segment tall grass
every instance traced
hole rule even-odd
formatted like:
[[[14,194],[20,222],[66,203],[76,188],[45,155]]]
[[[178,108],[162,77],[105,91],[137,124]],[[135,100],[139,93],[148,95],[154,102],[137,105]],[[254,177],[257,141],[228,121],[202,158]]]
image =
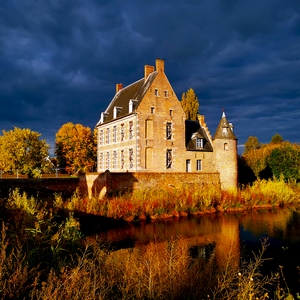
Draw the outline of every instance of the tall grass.
[[[203,189],[178,187],[171,190],[160,190],[162,189],[137,191],[108,198],[98,199],[94,197],[90,199],[81,197],[78,190],[72,198],[63,202],[58,194],[54,203],[56,207],[66,209],[72,211],[77,211],[112,218],[128,220],[130,221],[148,218],[159,218],[185,216],[191,214],[200,214],[219,211],[241,210],[250,209],[261,206],[282,206],[300,203],[300,186],[294,183],[286,183],[283,178],[278,179],[274,178],[273,180],[258,180],[252,185],[244,186],[239,189],[220,191],[218,188],[212,187],[208,189]]]
[[[128,250],[113,251],[82,236],[79,221],[73,216],[76,211],[122,219],[170,215],[231,209],[243,207],[250,208],[259,205],[285,205],[299,201],[299,187],[295,184],[283,183],[281,179],[272,181],[258,181],[253,185],[237,191],[223,191],[213,190],[205,191],[174,189],[173,192],[157,191],[138,192],[109,199],[90,199],[82,198],[77,191],[70,200],[65,201],[56,193],[53,205],[20,193],[18,189],[12,192],[6,201],[0,201],[0,219],[2,220],[0,238],[0,299],[269,299],[270,295],[268,290],[273,290],[272,299],[294,299],[287,287],[278,283],[283,276],[283,270],[269,277],[263,277],[259,271],[264,261],[263,255],[267,246],[267,241],[262,241],[262,251],[253,257],[252,261],[245,263],[237,261],[229,252],[225,263],[217,264],[216,252],[207,257],[202,255],[192,256],[187,242],[181,238],[174,239],[161,243],[153,243],[147,246]],[[60,213],[63,209],[69,212],[65,217]]]

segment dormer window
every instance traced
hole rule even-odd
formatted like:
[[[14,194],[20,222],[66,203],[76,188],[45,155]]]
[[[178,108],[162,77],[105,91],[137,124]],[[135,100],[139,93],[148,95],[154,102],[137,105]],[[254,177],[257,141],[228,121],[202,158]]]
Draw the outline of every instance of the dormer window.
[[[154,92],[155,96],[159,96],[158,89],[154,89],[156,90]]]
[[[122,109],[122,107],[115,106],[113,110],[113,118],[117,118]]]
[[[108,117],[108,113],[104,112],[102,112],[101,115],[100,120],[100,124],[104,123],[107,117]]]
[[[197,137],[196,140],[196,148],[198,149],[202,149],[203,147],[203,138],[201,138]]]
[[[137,102],[137,100],[131,99],[129,102],[129,113],[132,113],[134,109]]]

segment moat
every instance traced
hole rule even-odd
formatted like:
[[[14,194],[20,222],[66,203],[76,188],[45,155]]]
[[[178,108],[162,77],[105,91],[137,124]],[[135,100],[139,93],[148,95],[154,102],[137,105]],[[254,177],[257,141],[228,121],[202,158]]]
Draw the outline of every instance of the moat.
[[[144,247],[153,242],[160,243],[170,239],[180,237],[185,239],[189,245],[191,251],[197,247],[202,247],[207,256],[207,249],[214,249],[215,253],[220,259],[233,249],[238,256],[243,260],[247,260],[261,249],[261,242],[263,238],[268,238],[268,246],[263,258],[273,258],[270,260],[265,261],[262,270],[262,275],[279,272],[277,271],[281,265],[289,287],[294,292],[300,292],[299,270],[300,262],[300,209],[281,209],[265,210],[261,209],[257,210],[237,213],[225,214],[210,214],[203,216],[188,218],[171,219],[147,222],[127,223],[120,223],[117,227],[105,230],[107,224],[102,224],[96,229],[97,233],[93,235],[97,240],[108,242],[113,250],[138,247]]]

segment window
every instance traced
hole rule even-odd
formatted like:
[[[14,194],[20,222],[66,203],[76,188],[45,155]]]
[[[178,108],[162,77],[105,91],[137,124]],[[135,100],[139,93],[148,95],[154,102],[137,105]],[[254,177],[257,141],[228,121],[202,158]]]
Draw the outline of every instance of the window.
[[[113,169],[116,169],[117,167],[117,151],[115,151],[117,150],[113,151]]]
[[[173,110],[170,110],[169,112],[170,116],[173,116]]]
[[[132,169],[133,167],[133,150],[131,147],[129,150],[129,168]]]
[[[168,169],[172,168],[172,150],[167,150],[166,155],[166,168]]]
[[[228,143],[224,143],[224,150],[229,150]]]
[[[117,126],[114,126],[113,129],[113,142],[115,143],[117,140]]]
[[[100,145],[103,145],[104,143],[104,133],[102,129],[100,132]]]
[[[124,124],[121,124],[120,138],[121,141],[124,141]]]
[[[197,171],[201,171],[202,169],[202,160],[197,160],[196,163],[196,169]]]
[[[159,96],[158,89],[155,89],[155,90],[154,94],[155,92],[155,96]]]
[[[191,160],[189,159],[187,160],[186,161],[186,172],[191,172]]]
[[[151,114],[154,114],[155,112],[155,108],[153,107],[151,107]]]
[[[164,96],[165,98],[169,97],[168,92],[166,89],[164,92]]]
[[[133,137],[133,123],[131,120],[129,123],[129,139],[132,139]]]
[[[103,153],[100,153],[100,157],[99,162],[100,165],[99,168],[102,169],[104,168],[103,161],[104,163],[103,158],[104,160],[103,155]]]
[[[172,124],[171,122],[167,122],[166,125],[166,139],[168,140],[172,139]]]
[[[198,138],[197,136],[196,141],[196,148],[198,149],[202,149],[203,147],[203,139],[202,138]]]
[[[109,144],[110,142],[110,128],[107,128],[107,130],[106,143]]]
[[[109,169],[110,165],[110,154],[108,151],[106,154],[106,169]]]
[[[124,155],[124,150],[121,150],[121,169],[124,169],[124,162],[125,164]]]

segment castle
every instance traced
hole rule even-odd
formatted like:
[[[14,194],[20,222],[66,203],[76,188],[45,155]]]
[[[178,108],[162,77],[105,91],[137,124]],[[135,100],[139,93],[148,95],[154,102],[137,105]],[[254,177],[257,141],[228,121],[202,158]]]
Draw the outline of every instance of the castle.
[[[143,78],[125,87],[120,84],[116,84],[116,93],[106,110],[102,113],[99,121],[96,126],[98,134],[97,149],[97,170],[100,174],[106,170],[113,172],[150,172],[154,173],[163,172],[180,173],[185,172],[202,173],[219,173],[221,189],[237,188],[237,139],[234,133],[232,124],[228,122],[224,111],[214,137],[210,134],[203,115],[199,115],[197,121],[187,120],[185,113],[165,73],[164,59],[156,59],[156,66],[145,65]]]

